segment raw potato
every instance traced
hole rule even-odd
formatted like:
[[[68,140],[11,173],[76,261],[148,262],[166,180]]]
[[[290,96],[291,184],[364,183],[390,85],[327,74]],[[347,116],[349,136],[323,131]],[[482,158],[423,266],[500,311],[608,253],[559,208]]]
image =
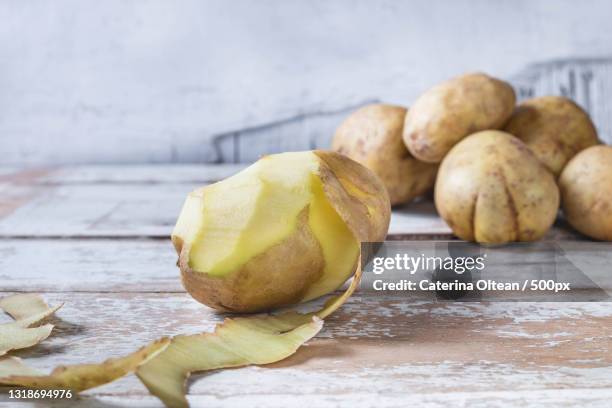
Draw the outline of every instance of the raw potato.
[[[407,114],[403,134],[403,140],[413,156],[422,161],[434,163],[440,162],[453,146],[468,135],[483,130],[501,128],[512,114],[515,103],[515,94],[512,85],[481,73],[472,73],[455,78],[437,85],[418,98]]]
[[[559,181],[562,197],[564,215],[568,221],[575,229],[588,236],[599,240],[612,241],[612,146],[599,145],[587,148],[574,157],[567,165],[561,174]]]
[[[435,190],[435,201],[437,210],[458,237],[465,240],[486,243],[504,243],[514,241],[534,241],[544,236],[555,220],[559,205],[559,192],[553,176],[523,142],[511,135],[501,131],[490,130],[477,133],[468,137],[456,145],[445,158],[438,173]]]
[[[521,139],[552,172],[557,178],[570,159],[583,149],[598,144],[599,142],[596,130],[588,114],[568,98],[557,96],[545,96],[527,100],[518,105],[504,129],[506,131]]]
[[[317,298],[340,287],[355,271],[360,251],[360,242],[384,240],[387,232],[390,216],[390,205],[387,193],[380,180],[368,169],[340,154],[324,151],[308,151],[267,156],[233,177],[195,191],[188,196],[171,237],[179,256],[179,264],[185,288],[198,301],[222,311],[253,312],[271,309]]]
[[[384,104],[373,104],[361,108],[350,115],[337,129],[332,144],[332,150],[339,152],[360,163],[374,172],[382,181],[390,196],[391,205],[406,203],[432,189],[434,184],[437,168],[435,164],[421,162],[413,157],[406,148],[402,139],[402,133],[407,110],[403,107]]]

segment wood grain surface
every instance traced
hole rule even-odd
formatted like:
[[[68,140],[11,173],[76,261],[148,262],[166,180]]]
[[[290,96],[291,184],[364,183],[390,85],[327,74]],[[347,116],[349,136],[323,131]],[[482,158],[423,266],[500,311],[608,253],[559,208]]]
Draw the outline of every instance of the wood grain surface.
[[[245,166],[236,165],[210,166],[149,166],[147,172],[147,166],[86,166],[60,170],[55,169],[19,171],[8,172],[2,176],[0,187],[5,190],[6,204],[0,204],[0,224],[0,236],[22,238],[39,237],[107,237],[140,238],[144,237],[167,238],[170,234],[187,193],[200,186],[233,174]],[[437,216],[431,200],[396,208],[389,231],[393,235],[437,235],[451,237],[451,229]]]
[[[600,302],[565,303],[505,302],[436,302],[412,296],[380,296],[362,290],[326,321],[324,331],[291,358],[273,365],[219,371],[192,377],[188,394],[193,406],[315,407],[494,406],[608,406],[612,396],[612,303]],[[57,365],[97,361],[124,354],[160,336],[210,331],[224,316],[192,300],[182,289],[168,236],[186,193],[196,186],[234,173],[237,167],[173,166],[160,167],[130,166],[26,170],[0,168],[0,241],[0,297],[16,292],[39,292],[50,303],[66,302],[51,322],[57,326],[51,337],[38,346],[14,353],[36,368],[48,370]],[[138,407],[161,406],[134,377],[130,377],[86,392],[78,400],[44,404],[49,406]],[[393,239],[453,238],[427,200],[395,210],[392,223]],[[549,237],[571,248],[583,239],[560,223]],[[0,406],[14,406],[6,394],[0,395]],[[41,406],[31,401],[18,406]],[[321,300],[301,307],[314,308]]]

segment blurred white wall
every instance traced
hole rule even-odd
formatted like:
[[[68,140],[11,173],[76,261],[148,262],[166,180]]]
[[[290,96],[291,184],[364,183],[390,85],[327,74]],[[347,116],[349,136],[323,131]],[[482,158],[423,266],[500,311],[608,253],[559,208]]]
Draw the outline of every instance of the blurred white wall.
[[[481,70],[506,78],[530,78],[541,74],[524,75],[529,64],[563,58],[612,56],[612,1],[520,0],[324,1],[165,1],[2,0],[0,4],[0,164],[117,163],[243,161],[268,151],[298,149],[327,144],[332,132],[345,113],[366,101],[379,100],[408,105],[430,84],[466,71]],[[603,104],[612,94],[605,86],[596,96]],[[597,60],[605,74],[610,71],[608,60]],[[596,123],[607,131],[609,124]]]

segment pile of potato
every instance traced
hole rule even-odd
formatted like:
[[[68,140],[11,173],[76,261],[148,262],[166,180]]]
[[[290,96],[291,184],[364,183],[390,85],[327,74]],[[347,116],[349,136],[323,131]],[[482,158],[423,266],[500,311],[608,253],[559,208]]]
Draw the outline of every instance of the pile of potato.
[[[393,205],[406,203],[434,188],[435,205],[440,215],[460,239],[495,244],[517,241],[532,241],[542,238],[554,223],[561,204],[566,219],[576,229],[587,236],[600,240],[612,240],[612,146],[601,145],[595,128],[587,113],[569,99],[556,96],[539,97],[524,101],[517,106],[514,90],[508,83],[481,73],[471,73],[438,84],[419,97],[411,108],[380,104],[366,106],[353,113],[338,128],[331,148],[361,163],[378,175],[387,189]]]

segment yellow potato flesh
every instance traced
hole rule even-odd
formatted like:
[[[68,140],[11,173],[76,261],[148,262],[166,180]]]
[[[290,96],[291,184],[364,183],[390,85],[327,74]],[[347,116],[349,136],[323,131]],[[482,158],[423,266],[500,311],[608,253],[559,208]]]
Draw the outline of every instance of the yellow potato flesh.
[[[313,284],[308,290],[303,300],[305,301],[319,297],[337,288],[351,275],[355,268],[355,262],[359,254],[359,245],[347,226],[329,203],[324,193],[321,181],[317,178],[313,185],[313,198],[309,210],[309,226],[321,246],[325,262],[322,278]]]
[[[273,160],[263,159],[245,171],[222,182],[214,184],[205,190],[203,202],[203,222],[191,248],[190,265],[195,271],[204,271],[211,276],[223,276],[235,270],[256,255],[290,235],[296,229],[298,213],[308,204],[310,196],[310,172],[316,168],[316,160],[310,155],[287,154]],[[282,171],[278,170],[279,165]]]
[[[214,277],[224,277],[237,270],[250,260],[293,234],[298,226],[298,215],[308,206],[308,226],[320,245],[326,263],[321,277],[306,290],[303,300],[313,299],[336,289],[353,273],[359,252],[359,243],[345,223],[329,203],[318,175],[319,159],[311,152],[277,154],[263,159],[242,172],[226,180],[196,191],[188,196],[174,231],[173,240],[179,252],[183,244],[190,244],[189,264],[194,271]]]
[[[203,216],[203,200],[204,188],[201,188],[188,194],[188,195],[182,208],[178,219],[171,236],[173,244],[177,253],[180,254],[183,245],[191,245],[198,232],[201,227]]]

